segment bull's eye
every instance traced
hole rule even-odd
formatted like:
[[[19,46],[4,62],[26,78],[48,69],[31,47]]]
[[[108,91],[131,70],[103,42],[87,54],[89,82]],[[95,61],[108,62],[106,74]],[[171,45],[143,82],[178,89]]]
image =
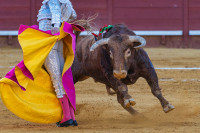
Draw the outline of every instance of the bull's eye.
[[[109,52],[111,58],[113,58],[113,55],[111,49]]]
[[[130,56],[131,54],[131,50],[129,49],[128,48],[125,52],[125,56],[126,58]]]

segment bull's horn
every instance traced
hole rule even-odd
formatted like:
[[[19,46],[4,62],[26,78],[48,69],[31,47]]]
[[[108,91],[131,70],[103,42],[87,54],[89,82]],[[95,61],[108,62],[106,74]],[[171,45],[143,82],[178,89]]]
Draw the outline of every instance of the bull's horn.
[[[142,44],[138,46],[133,47],[137,49],[140,48],[144,47],[146,45],[146,41],[143,37],[137,36],[129,36],[130,41],[133,42],[140,42]]]
[[[96,42],[90,47],[90,51],[94,51],[97,47],[107,44],[108,44],[109,38],[104,38]]]

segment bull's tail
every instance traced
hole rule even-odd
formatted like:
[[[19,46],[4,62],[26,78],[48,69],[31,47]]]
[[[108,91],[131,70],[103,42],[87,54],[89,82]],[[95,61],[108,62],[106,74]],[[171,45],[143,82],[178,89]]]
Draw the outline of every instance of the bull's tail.
[[[77,24],[85,28],[85,31],[89,32],[88,33],[88,34],[93,32],[93,31],[97,29],[98,28],[94,28],[96,27],[94,21],[98,16],[98,14],[93,14],[95,15],[90,16],[87,18],[83,17],[82,19],[77,20],[71,23]],[[75,33],[77,38],[78,38],[81,32],[80,31],[76,31]]]

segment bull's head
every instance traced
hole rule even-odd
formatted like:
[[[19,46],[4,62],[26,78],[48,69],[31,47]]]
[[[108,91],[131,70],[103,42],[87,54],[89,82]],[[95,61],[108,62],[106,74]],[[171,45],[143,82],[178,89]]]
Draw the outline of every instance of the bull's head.
[[[90,51],[94,51],[97,47],[101,46],[106,45],[109,51],[110,57],[112,59],[113,65],[113,74],[115,78],[120,79],[126,78],[130,65],[130,58],[134,56],[134,52],[138,49],[143,47],[147,44],[146,43],[145,39],[139,36],[118,35],[112,35],[112,36],[108,38],[104,38],[98,41],[91,46]],[[139,44],[140,45],[135,45],[135,44]]]

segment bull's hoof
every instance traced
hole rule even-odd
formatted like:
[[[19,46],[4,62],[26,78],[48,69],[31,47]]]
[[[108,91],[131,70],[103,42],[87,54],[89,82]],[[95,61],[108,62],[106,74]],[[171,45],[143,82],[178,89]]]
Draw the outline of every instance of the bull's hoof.
[[[128,99],[125,99],[124,102],[125,107],[128,108],[131,106],[134,106],[136,103],[134,99],[132,98]]]
[[[172,105],[171,104],[167,104],[163,109],[165,113],[167,113],[173,110],[174,109],[176,108]]]

